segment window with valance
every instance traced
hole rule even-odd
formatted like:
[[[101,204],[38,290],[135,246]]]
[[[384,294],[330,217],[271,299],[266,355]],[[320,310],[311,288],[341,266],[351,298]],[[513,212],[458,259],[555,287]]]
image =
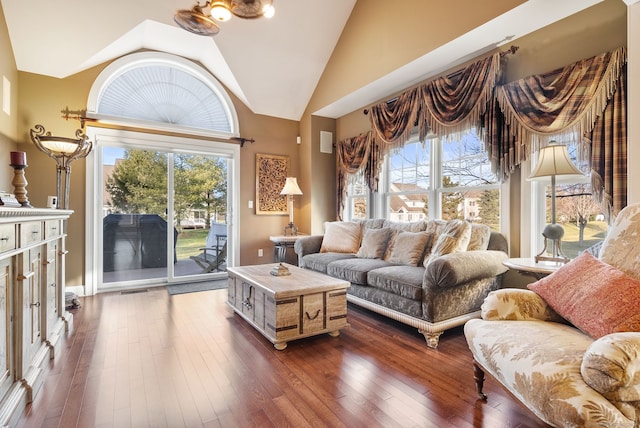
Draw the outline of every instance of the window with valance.
[[[503,54],[497,53],[476,62],[451,75],[439,78],[406,91],[391,101],[376,104],[370,108],[371,131],[337,143],[338,190],[338,217],[344,205],[345,190],[351,174],[363,170],[371,191],[377,191],[380,169],[385,155],[395,148],[402,147],[416,129],[422,142],[430,132],[442,138],[457,138],[474,127],[478,130],[498,179],[504,180],[535,151],[557,137],[562,140],[573,139],[581,150],[579,157],[587,162],[591,170],[593,196],[600,202],[607,217],[611,217],[626,205],[626,55],[623,47],[542,75],[532,76],[506,84],[500,84]]]

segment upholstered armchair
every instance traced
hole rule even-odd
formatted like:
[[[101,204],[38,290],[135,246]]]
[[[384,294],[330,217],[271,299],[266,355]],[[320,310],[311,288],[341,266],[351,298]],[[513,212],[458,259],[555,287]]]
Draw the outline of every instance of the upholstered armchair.
[[[605,240],[598,259],[586,252],[547,277],[523,289],[503,289],[491,292],[482,305],[481,318],[468,321],[463,330],[473,356],[476,387],[481,397],[487,399],[482,389],[486,371],[543,421],[556,427],[575,426],[640,427],[640,203],[621,210]]]

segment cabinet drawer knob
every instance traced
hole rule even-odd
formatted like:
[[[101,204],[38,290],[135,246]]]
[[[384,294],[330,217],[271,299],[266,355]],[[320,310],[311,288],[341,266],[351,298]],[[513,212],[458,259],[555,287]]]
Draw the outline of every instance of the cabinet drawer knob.
[[[55,288],[57,286],[55,282],[53,283],[51,283],[50,286],[51,287]]]
[[[8,241],[9,239],[9,237],[2,237],[1,236],[0,241]]]
[[[30,306],[32,307],[36,306],[35,307],[39,308],[40,306],[40,302],[34,302],[36,303],[31,303]]]

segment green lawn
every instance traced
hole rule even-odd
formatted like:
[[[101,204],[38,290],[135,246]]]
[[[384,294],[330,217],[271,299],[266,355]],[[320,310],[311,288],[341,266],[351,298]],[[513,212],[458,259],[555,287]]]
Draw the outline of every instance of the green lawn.
[[[593,245],[604,238],[606,234],[607,228],[606,222],[600,221],[591,221],[586,225],[584,232],[584,238],[582,243],[578,242],[579,236],[579,229],[575,223],[564,223],[563,225],[565,232],[562,242],[562,247],[563,251],[567,257],[574,258],[578,255],[579,252]]]
[[[197,255],[201,252],[199,249],[205,246],[207,235],[209,231],[208,229],[183,229],[179,234],[176,243],[176,255],[178,260],[188,259],[191,255]]]

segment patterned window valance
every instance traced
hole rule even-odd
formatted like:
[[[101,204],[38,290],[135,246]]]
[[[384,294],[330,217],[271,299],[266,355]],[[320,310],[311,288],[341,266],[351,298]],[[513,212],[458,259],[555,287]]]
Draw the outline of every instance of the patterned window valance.
[[[497,53],[472,64],[457,72],[434,80],[404,92],[394,100],[377,104],[371,107],[370,117],[374,140],[378,141],[384,154],[392,149],[403,146],[417,125],[419,136],[423,139],[431,132],[442,137],[459,133],[472,127],[480,125],[480,119],[484,112],[500,75],[501,54]]]
[[[614,97],[615,92],[624,93],[626,53],[624,47],[591,58],[579,61],[550,73],[531,76],[496,87],[495,103],[485,118],[486,146],[494,171],[500,179],[506,179],[514,169],[552,139],[573,141],[578,144],[580,158],[591,166],[593,191],[608,218],[626,204],[626,170],[620,169],[622,163],[626,164],[626,117],[625,100]],[[616,128],[605,133],[600,129],[594,139],[593,133],[599,120],[609,120],[609,125],[599,125]],[[615,160],[615,165],[609,160],[601,159],[602,153],[615,151],[619,157],[624,149],[624,161],[620,158]],[[617,108],[610,102],[612,98],[620,100]],[[617,184],[613,184],[612,179],[602,179],[616,175]],[[607,117],[604,113],[606,108],[612,110]]]

